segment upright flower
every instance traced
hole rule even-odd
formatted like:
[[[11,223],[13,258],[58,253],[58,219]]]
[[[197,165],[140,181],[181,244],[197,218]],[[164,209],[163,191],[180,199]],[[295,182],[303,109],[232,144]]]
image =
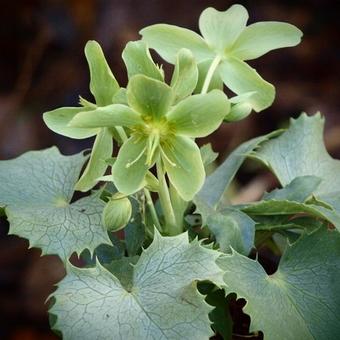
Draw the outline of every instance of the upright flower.
[[[142,75],[135,75],[130,78],[127,88],[127,99],[128,105],[116,104],[98,108],[92,111],[79,112],[68,125],[73,128],[97,128],[123,126],[129,129],[130,137],[121,147],[112,169],[113,181],[119,191],[127,195],[134,193],[142,187],[146,173],[157,162],[166,172],[170,181],[184,200],[190,200],[198,191],[203,184],[205,176],[204,169],[199,149],[193,138],[206,136],[217,129],[229,111],[230,105],[228,100],[224,93],[218,90],[214,90],[206,94],[201,94],[190,96],[178,102],[175,90],[164,82]]]
[[[275,98],[275,87],[260,77],[258,73],[245,62],[259,57],[274,49],[298,45],[303,33],[291,24],[280,22],[259,22],[246,26],[248,18],[248,11],[241,5],[234,5],[224,12],[217,11],[213,8],[208,8],[202,12],[199,21],[199,26],[202,36],[190,30],[167,24],[157,24],[142,29],[140,33],[151,48],[155,49],[167,62],[174,63],[176,54],[183,47],[190,49],[198,62],[200,70],[204,73],[202,77],[209,80],[203,85],[202,92],[207,92],[209,88],[214,87],[214,83],[209,82],[214,77],[223,80],[224,84],[235,93],[242,96],[230,101],[236,104],[242,105],[247,104],[257,112],[269,107]]]

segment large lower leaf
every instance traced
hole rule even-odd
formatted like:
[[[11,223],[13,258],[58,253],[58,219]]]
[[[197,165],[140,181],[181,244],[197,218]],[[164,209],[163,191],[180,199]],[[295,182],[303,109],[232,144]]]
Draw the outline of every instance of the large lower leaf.
[[[83,198],[71,204],[70,202],[74,191],[74,186],[78,178],[81,169],[86,159],[82,153],[71,156],[64,156],[60,154],[57,148],[53,147],[42,151],[31,151],[15,159],[6,161],[0,161],[0,181],[1,185],[0,198],[0,206],[4,206],[10,225],[9,233],[27,238],[32,246],[41,248],[43,254],[56,254],[64,261],[75,251],[79,253],[85,249],[92,251],[101,243],[110,243],[107,233],[101,224],[101,214],[103,207],[103,203],[97,195]]]
[[[272,275],[267,275],[262,266],[257,262],[235,252],[231,255],[218,259],[218,263],[227,272],[224,276],[227,293],[236,292],[238,296],[246,299],[247,303],[244,309],[251,318],[250,331],[261,330],[264,334],[264,339],[276,340],[316,339],[320,340],[337,339],[340,332],[340,317],[339,313],[340,299],[340,235],[336,232],[321,228],[310,234],[304,236],[287,249],[281,260],[279,267],[276,273]]]
[[[187,234],[164,238],[155,232],[155,239],[148,249],[143,252],[133,270],[130,281],[126,275],[122,284],[117,278],[98,263],[95,268],[81,269],[68,265],[68,275],[59,283],[59,287],[53,295],[56,301],[50,312],[58,316],[55,328],[63,332],[64,339],[122,339],[126,340],[149,339],[193,339],[208,339],[212,334],[208,315],[212,308],[204,301],[204,297],[197,290],[195,280],[209,280],[221,285],[222,272],[215,262],[220,253],[216,251],[202,247],[197,240],[189,244]]]

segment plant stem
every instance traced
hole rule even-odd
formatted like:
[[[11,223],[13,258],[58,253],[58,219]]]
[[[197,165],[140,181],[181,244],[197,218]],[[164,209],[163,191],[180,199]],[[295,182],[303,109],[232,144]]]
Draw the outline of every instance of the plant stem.
[[[157,213],[155,209],[151,195],[148,189],[144,188],[144,193],[146,198],[147,206],[149,207],[151,216],[152,219],[154,224],[159,231],[163,231],[162,230],[157,214]]]
[[[170,196],[164,174],[161,162],[161,159],[156,161],[157,175],[159,182],[159,197],[162,208],[164,215],[166,226],[166,230],[169,235],[175,235],[179,234],[182,230],[178,230],[175,216],[171,202]]]
[[[219,64],[221,60],[221,56],[217,55],[213,60],[208,70],[201,92],[201,94],[203,94],[207,93],[211,81],[215,71]]]

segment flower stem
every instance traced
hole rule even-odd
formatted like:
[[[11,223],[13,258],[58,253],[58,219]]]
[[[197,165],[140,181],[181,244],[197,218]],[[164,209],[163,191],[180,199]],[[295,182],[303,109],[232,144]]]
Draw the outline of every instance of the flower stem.
[[[117,132],[121,139],[122,139],[123,143],[127,141],[128,139],[128,138],[125,131],[121,126],[117,126],[116,128]]]
[[[155,209],[151,195],[148,189],[144,188],[144,192],[146,199],[147,206],[149,207],[150,213],[154,224],[159,231],[163,231],[162,230],[157,214],[157,213]]]
[[[221,60],[221,56],[219,55],[217,55],[213,60],[208,70],[201,92],[201,94],[203,94],[207,93],[210,84],[213,76]]]
[[[175,216],[172,205],[168,188],[162,166],[161,159],[159,159],[156,163],[157,172],[157,176],[159,181],[159,197],[162,208],[164,215],[165,221],[166,227],[165,225],[166,232],[170,235],[176,235],[182,231],[178,229]]]

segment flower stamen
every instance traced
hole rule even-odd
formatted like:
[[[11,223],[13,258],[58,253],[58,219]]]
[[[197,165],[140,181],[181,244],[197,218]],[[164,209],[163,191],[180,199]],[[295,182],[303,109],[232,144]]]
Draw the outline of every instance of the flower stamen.
[[[134,164],[142,157],[145,152],[147,147],[145,146],[138,156],[132,161],[127,163],[125,167],[128,168]]]

